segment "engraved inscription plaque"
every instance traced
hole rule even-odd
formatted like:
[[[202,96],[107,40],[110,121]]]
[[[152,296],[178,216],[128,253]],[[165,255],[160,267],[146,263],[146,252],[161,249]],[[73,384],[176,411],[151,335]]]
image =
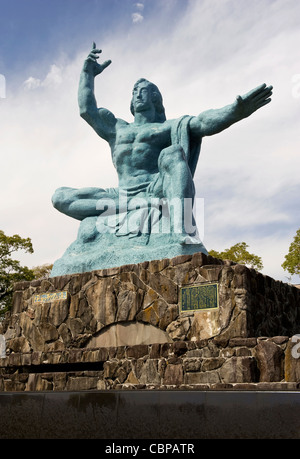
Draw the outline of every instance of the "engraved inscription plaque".
[[[180,291],[180,307],[182,312],[189,311],[194,311],[211,309],[215,309],[219,307],[218,283],[208,283],[206,284],[201,284],[190,286],[182,287]]]
[[[61,292],[57,292],[45,293],[34,295],[33,299],[33,303],[48,303],[56,301],[68,299],[67,298],[68,291],[61,291]]]

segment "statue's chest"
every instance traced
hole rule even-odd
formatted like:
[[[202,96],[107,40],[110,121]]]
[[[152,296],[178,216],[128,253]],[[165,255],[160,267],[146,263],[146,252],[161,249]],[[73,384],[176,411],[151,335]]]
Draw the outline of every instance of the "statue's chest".
[[[160,126],[148,126],[146,127],[141,129],[137,132],[135,140],[137,143],[158,144],[162,143],[165,136],[165,130]]]
[[[144,143],[150,145],[162,145],[165,143],[168,136],[166,130],[162,126],[156,125],[151,126],[147,125],[148,126],[127,126],[127,128],[120,129],[117,136],[117,142],[120,146],[120,144],[132,144],[132,145]]]

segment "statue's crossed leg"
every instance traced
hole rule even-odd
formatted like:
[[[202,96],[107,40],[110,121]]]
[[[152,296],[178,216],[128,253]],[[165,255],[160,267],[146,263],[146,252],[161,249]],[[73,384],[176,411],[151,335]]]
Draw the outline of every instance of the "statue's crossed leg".
[[[170,232],[184,235],[191,234],[191,228],[194,229],[192,212],[195,190],[193,181],[190,170],[186,161],[183,149],[178,144],[164,149],[160,154],[158,164],[159,171],[151,182],[141,184],[131,188],[110,188],[106,189],[93,187],[78,189],[67,187],[62,187],[57,190],[52,199],[54,207],[61,212],[71,217],[81,221],[89,217],[99,217],[104,211],[106,215],[114,212],[118,213],[126,209],[133,209],[130,203],[136,198],[145,201],[145,207],[157,200],[165,202],[169,204],[170,225]],[[171,204],[174,207],[172,212],[170,208]],[[109,203],[114,203],[110,207]],[[124,199],[127,200],[124,205]]]

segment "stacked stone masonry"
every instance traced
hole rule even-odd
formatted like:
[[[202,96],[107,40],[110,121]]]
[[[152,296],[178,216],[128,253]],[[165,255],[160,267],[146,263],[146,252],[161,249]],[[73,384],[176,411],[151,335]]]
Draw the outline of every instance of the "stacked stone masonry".
[[[300,390],[300,359],[293,358],[291,351],[294,344],[288,337],[279,336],[271,338],[238,338],[226,340],[216,338],[194,342],[179,341],[172,343],[115,347],[95,349],[70,349],[65,351],[20,353],[12,353],[1,361],[0,391],[66,391],[123,389],[216,390]]]
[[[278,281],[241,265],[219,260],[199,253],[192,255],[96,271],[16,284],[12,310],[0,327],[6,343],[6,358],[0,358],[0,391],[59,390],[87,390],[139,388],[194,388],[203,389],[255,387],[278,387],[296,390],[300,381],[299,355],[291,351],[296,345],[292,338],[300,332],[300,289]],[[211,310],[181,312],[180,307],[180,288],[186,286],[192,286],[211,282],[218,283],[219,307]],[[64,291],[66,298],[47,302],[40,300],[41,295]]]

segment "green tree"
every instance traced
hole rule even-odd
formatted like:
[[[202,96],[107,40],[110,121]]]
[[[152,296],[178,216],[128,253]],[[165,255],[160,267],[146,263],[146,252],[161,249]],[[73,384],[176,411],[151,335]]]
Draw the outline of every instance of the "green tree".
[[[22,250],[28,253],[33,253],[32,243],[30,238],[23,238],[17,234],[12,236],[6,236],[4,232],[0,230],[0,315],[2,315],[12,307],[13,284],[16,282],[25,280],[29,281],[34,279],[35,277],[34,271],[25,266],[21,266],[20,261],[12,259],[12,254],[17,251]]]
[[[293,274],[300,275],[300,227],[297,231],[293,241],[290,245],[288,254],[285,256],[285,260],[282,264],[281,266],[287,271],[291,274]]]
[[[223,260],[227,259],[237,263],[243,264],[255,269],[259,270],[263,269],[263,265],[261,257],[254,254],[249,253],[247,249],[249,246],[244,242],[240,242],[225,250],[221,252],[218,252],[214,250],[209,251],[209,254],[215,257]]]
[[[50,275],[53,265],[54,264],[42,264],[44,265],[37,266],[32,268],[34,274],[34,278],[37,279],[47,279]]]

